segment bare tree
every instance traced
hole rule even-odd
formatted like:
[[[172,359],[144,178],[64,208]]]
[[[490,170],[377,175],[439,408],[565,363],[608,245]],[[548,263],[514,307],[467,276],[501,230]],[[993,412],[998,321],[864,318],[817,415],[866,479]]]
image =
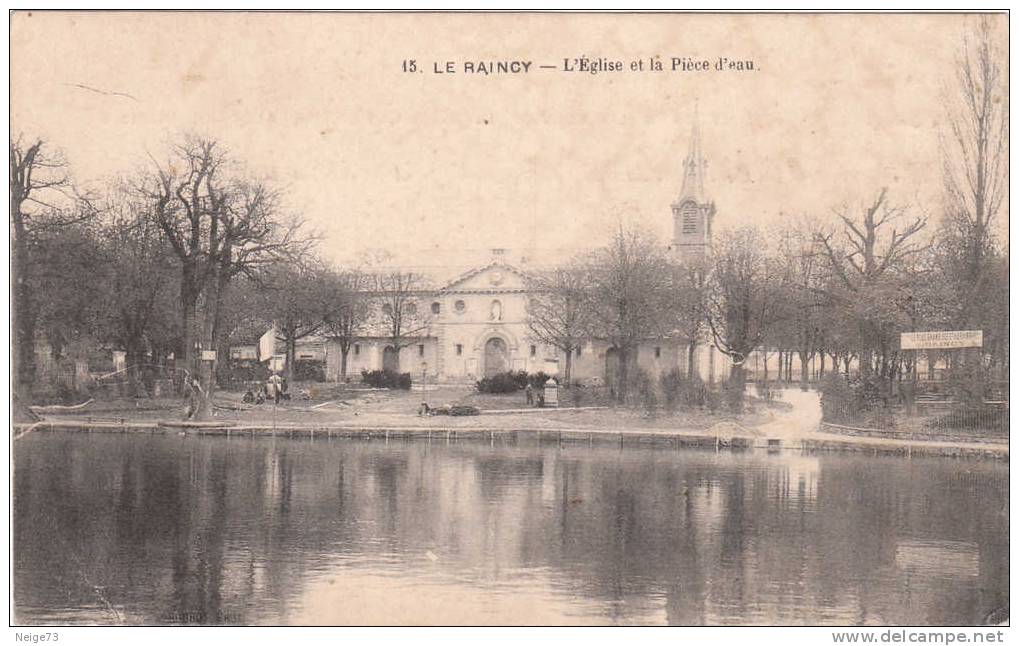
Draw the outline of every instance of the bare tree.
[[[127,374],[132,393],[137,389],[137,379],[146,350],[152,351],[153,360],[158,360],[160,342],[152,337],[159,334],[159,327],[169,325],[177,316],[177,301],[174,292],[179,290],[176,260],[159,228],[144,211],[144,205],[131,201],[129,196],[120,191],[114,191],[104,209],[106,216],[101,226],[101,242],[102,291],[98,299],[102,304],[105,336],[125,351],[128,370]]]
[[[705,317],[707,278],[710,272],[707,258],[694,258],[681,262],[671,264],[670,309],[675,326],[674,335],[686,345],[687,378],[692,378],[696,373],[696,348],[702,341],[707,326]]]
[[[12,355],[13,392],[25,401],[31,398],[30,390],[35,381],[35,335],[38,315],[31,288],[33,267],[32,240],[40,233],[54,228],[78,223],[93,217],[95,212],[87,198],[73,193],[66,162],[60,154],[52,152],[40,138],[29,144],[19,137],[10,142],[10,182],[11,252],[10,279],[13,296],[12,323],[14,351]]]
[[[995,35],[991,16],[980,16],[973,40],[967,34],[957,61],[956,74],[958,93],[950,94],[947,103],[950,140],[943,143],[943,170],[948,220],[956,228],[964,242],[969,274],[965,278],[970,282],[985,270],[984,259],[991,250],[993,239],[992,227],[1008,188],[1008,155],[1009,111],[1007,77],[1001,63],[1005,59]]]
[[[284,343],[286,356],[286,377],[292,381],[295,373],[297,343],[321,330],[326,323],[326,313],[332,291],[327,275],[318,267],[292,266],[283,263],[271,270],[271,275],[264,282],[266,290],[266,312],[273,322],[276,338]]]
[[[561,267],[531,277],[530,286],[533,293],[527,304],[527,323],[530,336],[535,340],[557,349],[563,353],[565,358],[563,381],[565,385],[570,385],[571,379],[573,354],[589,333],[590,328],[588,283],[586,273],[576,267]]]
[[[263,183],[240,178],[231,182],[229,197],[220,215],[221,241],[218,251],[213,257],[209,297],[211,316],[207,317],[208,335],[218,353],[218,362],[225,364],[228,360],[228,331],[223,324],[224,306],[228,299],[232,282],[239,276],[244,276],[258,284],[262,272],[275,263],[306,263],[318,238],[304,232],[304,222],[299,218],[282,214],[280,194]]]
[[[862,217],[854,218],[846,208],[836,213],[844,225],[839,239],[834,231],[816,233],[816,239],[823,250],[832,275],[830,295],[840,304],[840,311],[857,325],[857,337],[862,344],[858,353],[861,370],[866,377],[873,372],[874,347],[887,350],[889,333],[900,313],[895,307],[896,287],[894,279],[900,275],[910,258],[924,250],[928,245],[917,236],[926,226],[925,216],[909,217],[906,207],[890,205],[887,200],[887,189],[882,189],[872,203],[863,209]]]
[[[223,334],[218,325],[223,297],[231,279],[240,272],[252,272],[283,257],[306,251],[307,241],[298,239],[299,221],[281,222],[278,213],[278,195],[261,183],[241,176],[235,164],[214,140],[187,135],[173,150],[172,159],[141,179],[139,190],[149,201],[152,216],[163,232],[180,263],[180,291],[184,363],[190,374],[200,376],[204,397],[191,416],[199,418],[208,414],[208,400],[213,388],[212,362],[202,360],[202,353],[223,343]]]
[[[1009,96],[1008,92],[1007,55],[1002,49],[992,16],[982,15],[971,33],[965,34],[955,69],[956,87],[946,93],[948,132],[942,143],[945,210],[941,226],[941,274],[950,294],[954,297],[954,313],[949,324],[956,328],[984,330],[984,351],[955,353],[953,372],[965,376],[965,391],[973,400],[981,397],[985,353],[991,358],[990,365],[999,357],[1007,360],[1007,327],[996,323],[1002,320],[996,314],[1007,300],[1007,291],[1001,284],[999,252],[995,232],[999,210],[1008,193]]]
[[[775,338],[779,346],[797,354],[800,362],[800,381],[802,389],[807,387],[810,361],[822,350],[823,332],[823,320],[822,313],[826,298],[824,286],[827,275],[824,257],[816,235],[817,231],[808,223],[802,222],[777,231],[776,252],[784,289],[782,304],[785,310]]]
[[[590,287],[590,310],[592,334],[607,341],[618,357],[616,398],[625,401],[631,364],[635,362],[639,343],[663,337],[671,326],[668,314],[669,300],[669,269],[664,248],[636,227],[628,230],[620,228],[608,245],[592,253],[586,260],[586,277]]]
[[[716,243],[707,301],[707,321],[716,347],[733,360],[728,384],[733,398],[732,404],[737,413],[741,411],[746,378],[743,362],[768,336],[780,320],[783,312],[781,301],[781,279],[773,259],[769,258],[766,242],[760,232],[752,228],[745,228],[725,235]]]
[[[430,325],[430,317],[423,309],[419,301],[424,289],[424,278],[420,274],[396,270],[378,273],[373,276],[374,287],[373,293],[378,309],[376,314],[380,320],[389,344],[395,353],[398,362],[400,350],[410,345],[416,339],[428,332]]]
[[[339,379],[345,382],[347,375],[348,356],[351,348],[368,323],[372,314],[370,301],[368,297],[369,275],[357,270],[343,270],[332,273],[330,277],[329,301],[326,308],[324,326],[324,331],[338,342],[341,354]]]

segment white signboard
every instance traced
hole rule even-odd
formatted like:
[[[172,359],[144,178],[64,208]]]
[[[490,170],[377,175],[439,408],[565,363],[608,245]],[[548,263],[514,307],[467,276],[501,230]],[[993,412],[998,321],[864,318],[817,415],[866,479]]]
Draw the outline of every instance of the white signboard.
[[[901,349],[905,350],[926,349],[948,349],[978,347],[982,347],[982,330],[973,330],[969,331],[938,331],[901,333]]]
[[[205,361],[215,361],[217,358],[217,354],[215,350],[203,350],[201,358]]]

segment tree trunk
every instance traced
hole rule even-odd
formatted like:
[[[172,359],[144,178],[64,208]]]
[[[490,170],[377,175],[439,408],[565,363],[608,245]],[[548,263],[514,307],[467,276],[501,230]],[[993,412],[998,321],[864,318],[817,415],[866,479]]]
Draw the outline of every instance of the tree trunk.
[[[859,367],[861,376],[865,378],[870,377],[873,372],[873,358],[871,350],[868,347],[860,350],[859,359]]]
[[[618,355],[619,359],[617,387],[617,400],[621,403],[626,404],[626,396],[628,389],[628,382],[629,372],[628,368],[629,358],[629,349],[623,348],[618,348]]]
[[[212,346],[217,353],[216,368],[214,379],[218,382],[225,379],[229,371],[229,348],[223,323],[223,307],[229,284],[230,275],[226,269],[219,268],[216,275],[215,290],[211,307],[212,316],[211,327],[211,338]]]
[[[139,370],[141,369],[142,353],[139,340],[132,338],[125,343],[125,369],[127,380],[127,395],[131,397],[137,397],[139,394]]]
[[[825,375],[826,368],[825,361],[825,352],[821,351],[819,354],[820,361],[819,370],[819,378],[823,379]]]
[[[292,383],[294,379],[296,355],[296,339],[291,335],[286,338],[286,359],[285,374],[289,383]]]
[[[801,362],[800,370],[801,390],[805,390],[807,389],[810,376],[809,373],[809,351],[800,350],[798,354]]]
[[[188,419],[198,421],[207,419],[211,413],[210,396],[211,374],[206,374],[203,368],[201,358],[202,327],[199,320],[198,305],[201,290],[194,286],[194,269],[185,264],[181,289],[183,326],[184,364],[192,383],[197,379],[201,387],[197,389],[187,384],[184,391],[190,398]]]
[[[729,379],[730,398],[730,404],[734,413],[739,414],[743,413],[744,406],[746,377],[746,373],[743,364],[732,364]]]
[[[11,354],[14,361],[12,372],[16,381],[12,390],[19,396],[19,401],[26,404],[31,403],[31,390],[36,378],[35,338],[36,317],[29,284],[29,255],[24,228],[20,220],[20,204],[16,205],[12,204],[12,214],[14,233],[14,252],[11,259],[11,273],[10,278],[14,294],[14,307],[12,312],[15,352]]]
[[[696,362],[696,349],[697,345],[695,341],[688,344],[687,355],[687,379],[693,379],[697,373]]]
[[[563,376],[564,385],[569,386],[571,382],[572,368],[572,357],[574,350],[571,346],[570,348],[566,350],[565,355],[564,378]]]
[[[348,360],[348,356],[350,348],[349,345],[341,345],[341,361],[339,379],[341,383],[346,383]]]

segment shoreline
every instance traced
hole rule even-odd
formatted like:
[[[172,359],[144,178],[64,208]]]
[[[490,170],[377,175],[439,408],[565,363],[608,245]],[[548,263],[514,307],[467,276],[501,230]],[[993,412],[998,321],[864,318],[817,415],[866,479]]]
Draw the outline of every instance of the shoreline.
[[[127,433],[301,438],[376,439],[421,439],[446,441],[479,440],[494,443],[496,438],[517,440],[523,437],[534,437],[538,443],[634,446],[691,447],[739,450],[765,449],[770,452],[797,451],[808,453],[840,452],[885,455],[1009,460],[1009,444],[922,440],[852,436],[821,432],[808,432],[795,437],[771,437],[767,435],[735,432],[732,424],[721,422],[717,430],[648,429],[634,428],[603,429],[585,428],[541,429],[521,424],[519,428],[509,429],[480,426],[442,426],[359,424],[290,424],[240,423],[229,425],[214,422],[206,426],[184,423],[176,420],[114,421],[93,421],[78,419],[51,420],[12,424],[12,430],[21,430],[11,440],[17,440],[31,432],[42,431]]]

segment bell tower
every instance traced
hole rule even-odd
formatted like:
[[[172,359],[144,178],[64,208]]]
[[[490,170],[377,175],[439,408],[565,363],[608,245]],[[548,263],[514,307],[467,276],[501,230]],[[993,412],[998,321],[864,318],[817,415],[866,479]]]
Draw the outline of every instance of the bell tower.
[[[704,182],[707,163],[702,154],[696,109],[688,153],[683,163],[683,179],[681,192],[678,198],[671,206],[674,225],[674,233],[671,251],[678,260],[692,260],[702,258],[710,254],[711,247],[713,219],[716,211],[714,202],[707,199],[704,188]]]

